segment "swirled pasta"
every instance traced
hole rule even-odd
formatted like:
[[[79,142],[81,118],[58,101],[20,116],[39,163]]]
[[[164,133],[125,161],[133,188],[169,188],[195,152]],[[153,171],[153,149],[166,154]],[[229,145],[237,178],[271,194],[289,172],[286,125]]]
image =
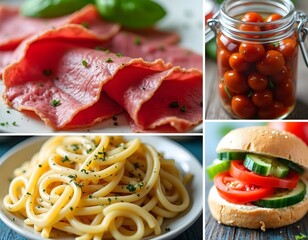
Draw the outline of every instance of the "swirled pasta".
[[[52,237],[52,230],[57,229],[75,235],[78,240],[112,238],[124,240],[129,239],[140,239],[147,236],[161,234],[161,226],[165,218],[173,218],[188,208],[190,200],[178,170],[173,160],[167,160],[150,145],[141,143],[140,139],[135,139],[128,141],[121,137],[93,136],[57,136],[51,138],[43,144],[39,152],[34,155],[31,160],[25,163],[13,172],[15,176],[9,187],[9,192],[3,200],[5,208],[12,212],[17,212],[25,217],[25,224],[33,226],[36,231],[40,231],[43,237]]]

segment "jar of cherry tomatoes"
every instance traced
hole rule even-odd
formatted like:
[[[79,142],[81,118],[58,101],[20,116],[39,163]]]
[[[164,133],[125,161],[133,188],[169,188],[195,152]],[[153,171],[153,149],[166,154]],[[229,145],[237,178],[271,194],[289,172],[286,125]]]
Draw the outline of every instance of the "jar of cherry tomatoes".
[[[227,0],[222,3],[219,13],[216,18],[210,19],[208,23],[212,30],[216,32],[217,46],[218,90],[221,102],[224,108],[233,118],[248,119],[252,118],[257,119],[280,119],[284,118],[293,110],[296,100],[297,62],[298,56],[298,49],[300,44],[305,54],[304,43],[305,36],[308,32],[306,27],[307,17],[304,13],[295,11],[294,5],[288,0],[278,0],[274,1],[262,0]],[[307,62],[307,53],[305,57]]]

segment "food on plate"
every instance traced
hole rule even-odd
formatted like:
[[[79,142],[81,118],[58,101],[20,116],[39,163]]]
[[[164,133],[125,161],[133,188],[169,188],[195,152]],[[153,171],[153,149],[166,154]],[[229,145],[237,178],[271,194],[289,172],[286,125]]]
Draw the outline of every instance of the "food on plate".
[[[6,68],[3,75],[3,79],[5,87],[4,98],[7,103],[15,109],[33,111],[47,124],[57,129],[64,129],[88,126],[121,112],[121,107],[125,109],[132,121],[133,130],[139,131],[154,130],[161,127],[166,128],[170,131],[184,132],[190,129],[202,120],[202,73],[195,69],[183,69],[179,67],[172,67],[161,60],[157,60],[153,62],[146,62],[138,57],[134,59],[113,53],[108,50],[97,49],[97,38],[88,32],[84,32],[82,27],[69,25],[64,27],[48,31],[39,36],[32,39],[19,49],[20,56],[17,61]],[[33,65],[37,67],[29,71]]]
[[[53,230],[60,230],[84,239],[140,239],[147,236],[156,236],[163,233],[161,226],[166,218],[171,219],[187,209],[190,203],[190,198],[183,183],[183,179],[173,160],[166,159],[150,145],[143,143],[138,139],[127,140],[119,136],[112,137],[104,136],[57,136],[51,138],[43,144],[40,150],[28,161],[14,171],[14,177],[10,184],[9,191],[3,201],[5,208],[11,212],[18,213],[25,218],[24,223],[29,226],[33,226],[36,231],[41,232],[42,237],[54,238]]]
[[[0,31],[0,36],[6,35],[0,47],[0,75],[3,70],[3,82],[5,89],[3,95],[6,104],[20,111],[33,112],[37,115],[48,125],[55,129],[85,128],[105,119],[114,118],[125,111],[130,125],[135,132],[153,131],[182,132],[189,131],[202,121],[202,57],[195,53],[175,45],[179,40],[178,34],[173,32],[165,32],[154,29],[130,30],[126,29],[120,30],[120,25],[102,20],[94,4],[87,6],[71,15],[55,19],[47,19],[47,28],[36,27],[36,23],[41,24],[46,20],[22,17],[17,10],[2,6],[2,11],[9,13],[2,23],[5,28]],[[17,24],[24,21],[24,31],[17,31],[13,32],[8,30],[12,23]]]
[[[219,85],[224,84],[223,91],[219,91],[221,101],[225,109],[235,118],[243,118],[247,119],[254,118],[268,119],[283,118],[293,110],[295,103],[296,76],[298,49],[296,34],[292,31],[284,35],[280,40],[280,32],[267,33],[273,31],[282,26],[282,22],[278,21],[283,17],[277,14],[249,12],[243,15],[235,17],[240,25],[239,30],[236,36],[231,38],[225,34],[225,30],[219,31],[217,38],[217,61]],[[279,40],[271,41],[271,37]],[[238,36],[238,40],[234,39]]]
[[[214,179],[214,185],[210,190],[208,197],[208,203],[211,214],[218,222],[227,225],[255,229],[260,229],[264,231],[269,228],[276,228],[286,226],[296,222],[305,216],[308,210],[308,200],[307,187],[308,181],[307,174],[308,160],[307,162],[308,150],[307,145],[300,139],[289,132],[276,130],[265,126],[259,127],[246,127],[233,130],[224,136],[217,146],[218,158],[217,162],[207,168],[210,178]]]
[[[105,21],[99,17],[99,15],[94,5],[87,5],[82,9],[72,14],[57,18],[47,19],[41,19],[25,17],[21,15],[18,8],[4,5],[0,5],[0,18],[1,22],[0,35],[0,50],[3,51],[10,50],[14,50],[21,42],[27,38],[47,29],[59,27],[68,24],[79,24],[84,26],[87,30],[97,34],[97,37],[102,37],[102,40],[105,40],[111,37],[119,31],[120,27],[117,23],[113,23]]]

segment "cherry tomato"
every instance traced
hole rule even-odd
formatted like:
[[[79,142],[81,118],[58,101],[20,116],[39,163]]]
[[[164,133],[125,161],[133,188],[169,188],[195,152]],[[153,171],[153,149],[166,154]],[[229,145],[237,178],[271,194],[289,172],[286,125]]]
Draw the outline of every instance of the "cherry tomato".
[[[253,89],[254,90],[261,90],[265,89],[268,85],[269,80],[268,79],[267,77],[257,72],[253,72],[255,73],[251,73],[248,77],[248,83],[249,87]]]
[[[294,106],[296,101],[295,94],[291,95],[288,97],[282,100],[281,101],[284,107],[290,107]]]
[[[249,89],[249,88],[245,75],[236,71],[232,70],[225,72],[224,77],[224,82],[227,87],[232,91],[236,93],[244,93],[248,91]]]
[[[243,31],[254,32],[260,32],[261,30],[262,29],[258,26],[253,25],[249,24],[241,24],[239,29]],[[245,35],[246,37],[250,37],[257,38],[260,36],[256,35]]]
[[[232,109],[235,115],[241,118],[251,118],[255,115],[256,111],[256,107],[253,104],[251,100],[251,99],[246,96],[242,95],[237,95],[233,97],[232,96],[231,105]]]
[[[235,42],[237,41],[232,40],[224,35],[225,34],[219,33],[217,36],[217,43],[219,47],[224,48],[229,51],[231,52],[235,52],[237,51],[239,47],[239,43]]]
[[[272,76],[271,78],[274,84],[279,84],[283,82],[284,81],[288,80],[291,76],[290,68],[286,66],[284,66],[282,70],[277,74]]]
[[[224,103],[230,105],[231,103],[232,96],[232,92],[228,89],[227,88],[224,83],[220,82],[218,86],[218,89],[220,96]]]
[[[252,202],[271,195],[275,192],[273,188],[265,187],[261,187],[241,181],[233,177],[231,177],[229,171],[225,171],[217,175],[214,179],[214,183],[220,196],[229,202],[239,204]]]
[[[275,88],[273,90],[274,94],[274,98],[277,100],[283,100],[293,95],[294,91],[294,87],[292,82],[289,80],[287,80],[275,86]]]
[[[249,12],[245,14],[241,19],[241,21],[248,22],[263,22],[263,19],[261,15],[255,12]]]
[[[218,49],[217,58],[217,63],[223,68],[228,69],[230,68],[229,63],[229,59],[231,55],[231,54],[228,50],[224,49]]]
[[[241,54],[237,53],[233,53],[230,57],[229,60],[229,64],[231,67],[233,69],[239,72],[243,72],[247,70],[249,66],[249,63],[244,60]]]
[[[280,42],[278,47],[277,48],[278,51],[281,52],[285,59],[293,57],[296,51],[297,46],[297,42],[293,39],[291,38],[287,38],[289,39],[285,39]]]
[[[271,127],[278,130],[291,132],[292,133],[296,135],[296,136],[300,138],[308,145],[308,122],[270,122],[269,125]]]
[[[272,23],[273,22],[280,19],[281,18],[283,17],[279,14],[272,14],[268,16],[265,20],[265,22],[270,23],[270,24],[265,26],[265,30],[269,30],[276,29],[277,27],[277,25]]]
[[[259,175],[249,170],[243,165],[243,161],[241,160],[235,160],[237,161],[232,161],[230,167],[230,175],[238,180],[246,182],[260,186],[276,188],[281,188],[292,189],[296,187],[299,180],[299,176],[295,171],[291,170],[289,172],[287,176],[283,178],[278,178],[271,176],[265,176]]]
[[[266,52],[262,59],[258,62],[257,62],[256,66],[258,70],[258,71],[264,75],[273,75],[277,74],[283,69],[285,61],[281,53],[277,51],[273,50],[270,50]]]
[[[276,119],[282,117],[288,110],[288,108],[285,108],[281,102],[274,101],[273,103],[266,107],[262,108],[259,109],[257,113],[258,114],[258,118],[263,119]]]
[[[263,45],[259,44],[253,44],[245,43],[241,43],[239,48],[239,52],[243,57],[245,61],[250,62],[255,62],[262,58],[265,52]]]
[[[269,106],[273,101],[273,96],[272,91],[269,90],[269,89],[265,89],[260,91],[255,91],[252,95],[252,101],[254,105],[261,108],[264,107]]]
[[[272,14],[268,16],[265,20],[265,22],[272,22],[277,20],[283,17],[279,14]]]

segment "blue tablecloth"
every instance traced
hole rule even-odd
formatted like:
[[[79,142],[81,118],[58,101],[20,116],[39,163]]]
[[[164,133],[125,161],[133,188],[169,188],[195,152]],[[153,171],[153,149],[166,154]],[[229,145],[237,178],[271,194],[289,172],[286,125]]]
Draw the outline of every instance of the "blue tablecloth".
[[[197,137],[182,138],[176,142],[180,144],[188,150],[202,163],[202,136],[195,136]],[[199,218],[189,229],[175,239],[182,240],[193,240],[202,239],[202,214]],[[0,240],[26,240],[24,238],[9,228],[0,220]],[[28,137],[13,136],[8,138],[7,138],[0,142],[0,157],[8,150],[15,145],[24,140]],[[200,182],[200,194],[202,194],[202,185]],[[2,137],[4,136],[0,136],[0,141]]]

